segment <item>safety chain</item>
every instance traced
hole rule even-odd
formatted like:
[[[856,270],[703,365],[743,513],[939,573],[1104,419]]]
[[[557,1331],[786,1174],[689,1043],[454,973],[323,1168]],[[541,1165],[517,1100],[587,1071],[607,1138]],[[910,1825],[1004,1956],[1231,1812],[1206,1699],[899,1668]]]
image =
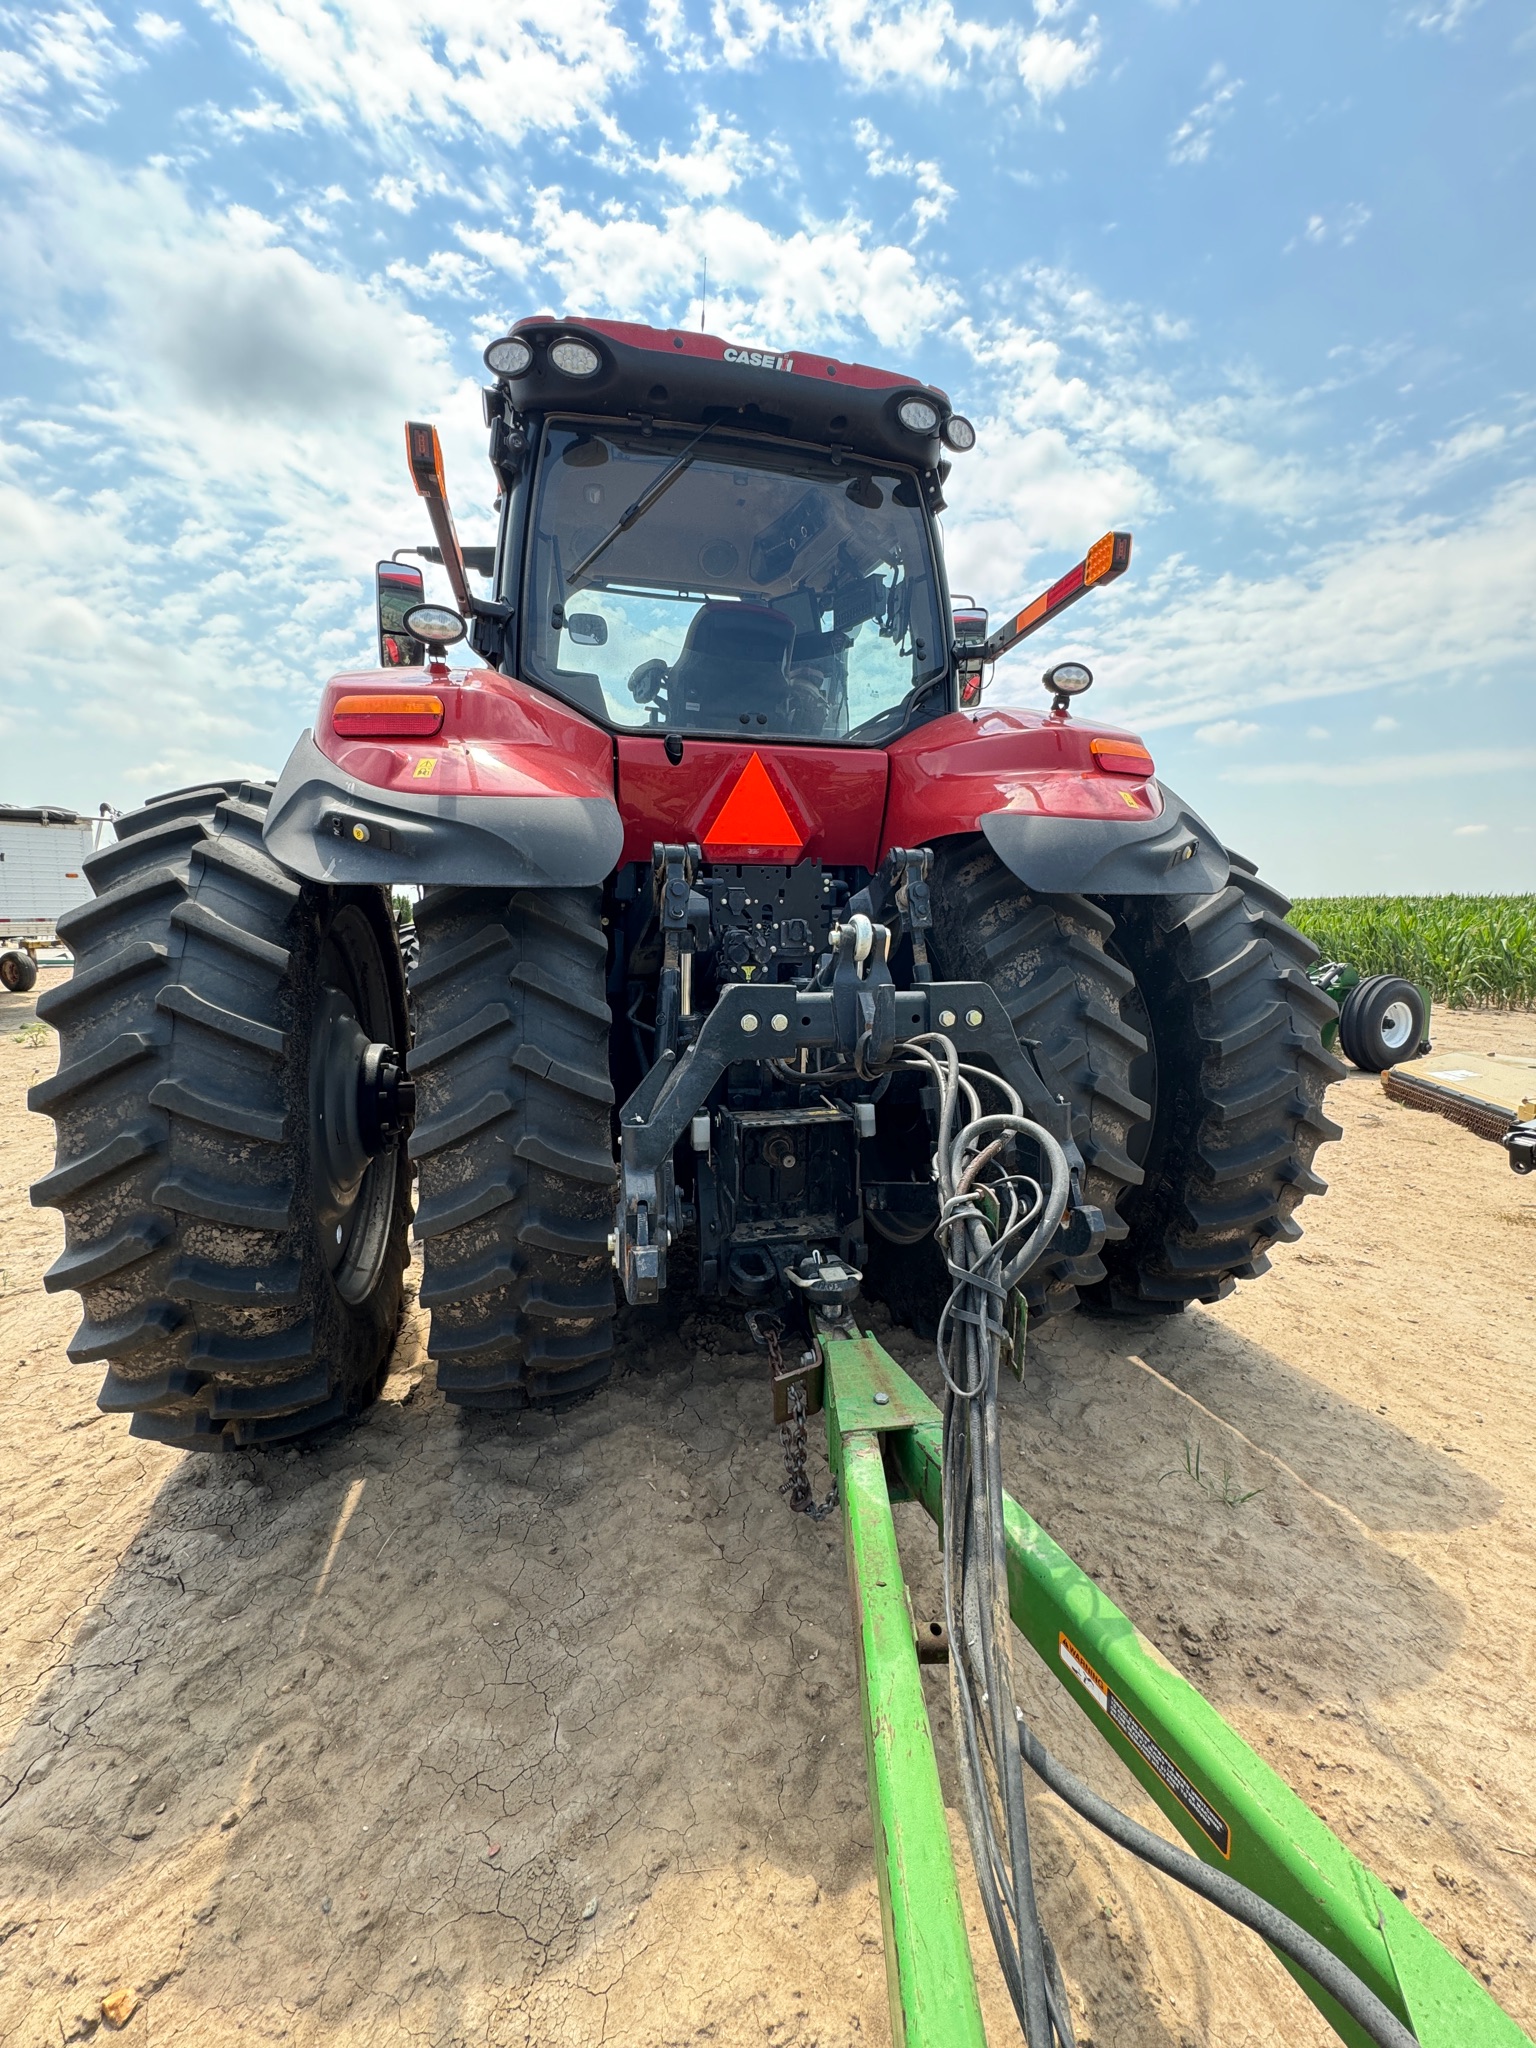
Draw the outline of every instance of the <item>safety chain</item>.
[[[807,1417],[804,1380],[798,1377],[792,1380],[787,1390],[788,1420],[779,1427],[787,1477],[778,1490],[787,1496],[792,1511],[802,1512],[818,1523],[840,1506],[836,1477],[825,1500],[817,1504],[809,1480],[807,1465],[808,1448]],[[772,1376],[777,1379],[783,1370],[780,1336],[782,1328],[776,1317],[763,1316],[757,1324],[767,1348]]]

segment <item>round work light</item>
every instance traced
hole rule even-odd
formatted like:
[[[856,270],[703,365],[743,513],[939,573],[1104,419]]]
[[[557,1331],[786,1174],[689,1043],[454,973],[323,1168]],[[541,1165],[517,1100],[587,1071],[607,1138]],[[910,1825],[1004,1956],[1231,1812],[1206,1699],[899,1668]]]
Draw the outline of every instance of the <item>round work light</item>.
[[[533,361],[533,352],[529,343],[519,335],[494,340],[483,352],[483,361],[494,374],[512,377],[521,376],[527,371]]]
[[[903,426],[915,434],[926,436],[932,435],[939,427],[939,408],[927,398],[915,395],[901,401],[897,408],[897,416]]]
[[[601,368],[601,357],[595,349],[585,342],[570,337],[553,343],[549,352],[550,361],[562,373],[572,377],[583,378],[593,375]]]

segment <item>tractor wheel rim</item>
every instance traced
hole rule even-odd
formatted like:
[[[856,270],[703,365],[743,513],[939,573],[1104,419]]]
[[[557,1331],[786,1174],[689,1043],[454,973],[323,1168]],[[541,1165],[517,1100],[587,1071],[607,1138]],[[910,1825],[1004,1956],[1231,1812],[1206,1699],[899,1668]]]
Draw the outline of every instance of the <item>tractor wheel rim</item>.
[[[388,1241],[388,1227],[399,1166],[397,1143],[388,1139],[371,1153],[362,1125],[359,1102],[369,1053],[381,1050],[369,1036],[350,993],[333,985],[322,986],[312,1022],[310,1068],[310,1154],[312,1205],[319,1251],[338,1293],[351,1304],[365,1300],[377,1282]]]
[[[1380,1035],[1383,1046],[1393,1053],[1403,1051],[1414,1037],[1415,1023],[1412,1006],[1405,999],[1398,999],[1389,1004],[1381,1020]]]

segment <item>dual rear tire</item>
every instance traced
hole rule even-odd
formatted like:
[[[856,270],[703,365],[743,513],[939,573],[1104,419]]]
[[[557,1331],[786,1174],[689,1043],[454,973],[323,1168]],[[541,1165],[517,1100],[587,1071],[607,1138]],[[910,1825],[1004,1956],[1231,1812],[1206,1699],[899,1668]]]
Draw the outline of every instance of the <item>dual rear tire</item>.
[[[444,1395],[471,1409],[564,1408],[590,1395],[610,1373],[615,1299],[608,1242],[615,1197],[605,940],[597,890],[428,891],[417,911],[418,956],[411,970],[417,1120],[412,1138],[361,1128],[356,1077],[385,1048],[410,1042],[403,974],[386,892],[296,883],[262,846],[267,788],[246,783],[173,793],[119,823],[118,840],[87,863],[96,899],[60,920],[77,971],[38,1005],[61,1034],[60,1070],[30,1100],[57,1123],[57,1167],[32,1193],[64,1211],[67,1243],[44,1285],[79,1290],[86,1313],[68,1355],[107,1364],[100,1405],[132,1414],[135,1434],[187,1447],[241,1446],[301,1436],[360,1410],[378,1389],[398,1322],[414,1161],[430,1351]],[[1323,1185],[1311,1168],[1318,1144],[1338,1134],[1322,1103],[1341,1068],[1320,1042],[1334,1005],[1305,976],[1314,949],[1285,920],[1286,902],[1239,862],[1218,895],[1110,900],[1032,896],[977,838],[942,848],[933,871],[935,964],[944,978],[987,979],[1071,1106],[1087,1200],[1104,1211],[1107,1241],[1098,1255],[1051,1254],[1026,1281],[1032,1312],[1173,1313],[1263,1271],[1270,1247],[1299,1235],[1295,1208]],[[922,1255],[891,1261],[911,1306]]]
[[[944,977],[986,979],[998,990],[1018,1034],[1071,1103],[1074,1138],[1085,1162],[1084,1194],[1106,1217],[1106,1243],[1096,1256],[1051,1255],[1025,1279],[1025,1292],[1035,1318],[1082,1306],[1097,1314],[1176,1314],[1192,1301],[1213,1302],[1266,1269],[1271,1247],[1299,1236],[1296,1207],[1325,1186],[1312,1169],[1317,1146],[1340,1133],[1323,1108],[1326,1089],[1344,1070],[1321,1043],[1335,1005],[1306,978],[1316,948],[1286,921],[1287,902],[1236,857],[1227,886],[1214,895],[1107,899],[1035,896],[977,838],[942,849],[933,874],[935,963]],[[876,1248],[876,1282],[897,1314],[930,1325],[949,1287],[939,1261],[908,1253],[898,1262]]]

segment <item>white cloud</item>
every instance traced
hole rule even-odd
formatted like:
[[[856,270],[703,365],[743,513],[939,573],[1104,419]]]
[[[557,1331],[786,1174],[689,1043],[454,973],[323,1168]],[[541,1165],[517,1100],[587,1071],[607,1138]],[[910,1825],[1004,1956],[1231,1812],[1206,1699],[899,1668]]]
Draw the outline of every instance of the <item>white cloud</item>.
[[[1037,104],[1087,82],[1101,51],[1096,17],[1090,17],[1079,38],[1052,34],[1040,27],[1026,35],[1018,49],[1017,62],[1019,74]],[[1037,2],[1037,13],[1047,12]]]
[[[258,92],[250,105],[239,108],[227,108],[209,104],[196,110],[197,116],[219,140],[238,143],[245,135],[296,134],[303,132],[304,118],[299,112]]]
[[[1422,0],[1422,4],[1409,5],[1405,15],[1411,25],[1427,32],[1437,32],[1449,35],[1459,29],[1481,3],[1481,0],[1446,0],[1446,4],[1435,4],[1435,0]]]
[[[1244,743],[1265,729],[1256,723],[1230,718],[1197,727],[1195,734],[1196,739],[1206,744],[1224,747]]]
[[[14,46],[0,52],[0,104],[9,101],[26,105],[36,120],[52,125],[74,119],[101,120],[113,108],[112,88],[120,77],[141,67],[142,59],[118,42],[112,21],[89,0],[70,0],[55,11],[14,14],[7,8],[0,21],[24,31]]]
[[[946,216],[956,195],[954,188],[945,181],[938,163],[897,153],[890,141],[868,119],[860,118],[853,125],[853,139],[865,155],[869,174],[876,178],[893,177],[911,180],[917,189],[911,209],[918,235]]]
[[[902,86],[923,91],[951,88],[976,77],[998,89],[1007,78],[1017,77],[1038,103],[1086,81],[1099,52],[1098,23],[1091,16],[1076,36],[1057,33],[1041,25],[1027,30],[1014,23],[999,25],[959,15],[948,0],[756,0],[713,0],[710,19],[720,62],[743,69],[773,49],[833,61],[855,82],[866,87]],[[672,0],[654,0],[650,20],[664,47],[673,50],[684,45],[681,11]],[[693,39],[686,44],[694,63],[709,61],[702,45]],[[1051,4],[1036,5],[1037,24],[1063,10]]]
[[[1306,728],[1306,736],[1309,740],[1318,741],[1326,741],[1331,737],[1330,730],[1323,726],[1314,723]]]
[[[1463,837],[1478,836],[1486,833],[1488,829],[1487,823],[1473,823],[1453,828],[1453,836]]]
[[[475,296],[488,275],[486,266],[460,251],[438,250],[431,253],[424,264],[414,265],[402,260],[390,262],[385,273],[418,299],[443,296],[462,298]]]
[[[639,53],[615,18],[608,0],[445,0],[204,0],[212,12],[234,30],[250,58],[268,67],[304,114],[330,127],[372,133],[386,146],[396,146],[401,127],[426,129],[437,139],[476,133],[514,143],[530,130],[573,131],[589,120],[609,134],[617,133],[607,108],[614,88],[634,74]]]
[[[950,485],[949,544],[967,584],[999,602],[1015,601],[1029,579],[1029,559],[1042,548],[1075,550],[1110,525],[1133,525],[1191,496],[1237,507],[1275,521],[1311,519],[1345,499],[1349,482],[1328,463],[1287,451],[1282,440],[1295,416],[1294,395],[1250,382],[1248,387],[1205,389],[1187,397],[1157,365],[1164,348],[1163,322],[1141,308],[1112,304],[1078,280],[1045,268],[1026,275],[1027,311],[1001,310],[982,325],[964,316],[951,335],[971,356],[971,374],[957,401],[978,423],[979,449],[961,462]]]
[[[1353,547],[1322,550],[1309,568],[1264,579],[1225,575],[1207,580],[1182,569],[1160,588],[1156,579],[1137,592],[1129,578],[1108,595],[1099,637],[1101,678],[1112,682],[1147,728],[1255,713],[1270,705],[1505,673],[1529,678],[1536,637],[1536,479],[1525,479],[1492,493],[1475,514],[1458,520],[1387,518]],[[1389,780],[1407,776],[1406,757],[1375,756],[1357,772],[1344,765],[1327,770],[1346,779]],[[1230,770],[1243,779],[1291,779],[1290,769]],[[1510,766],[1514,754],[1493,752],[1489,765]],[[1294,771],[1297,778],[1315,773],[1310,762]]]
[[[700,116],[692,145],[686,152],[675,152],[662,143],[653,160],[638,159],[640,165],[661,177],[691,201],[724,198],[750,170],[778,170],[783,151],[770,144],[755,143],[745,130],[723,123],[714,113],[706,112]]]
[[[1388,714],[1382,714],[1373,721],[1372,731],[1383,733],[1399,730],[1399,721],[1394,717]]]
[[[1169,162],[1176,165],[1204,163],[1209,156],[1214,140],[1216,128],[1231,117],[1237,95],[1243,87],[1244,80],[1227,78],[1223,64],[1214,64],[1206,78],[1207,97],[1195,107],[1169,138],[1167,153]]]
[[[1360,202],[1349,202],[1330,214],[1319,212],[1308,215],[1300,238],[1314,245],[1334,243],[1341,247],[1348,247],[1369,223],[1372,217],[1371,210]],[[1298,244],[1294,237],[1286,246],[1286,254]]]
[[[277,224],[248,209],[199,206],[165,170],[115,177],[98,158],[0,132],[0,159],[22,196],[0,215],[0,254],[33,345],[67,364],[72,401],[38,422],[65,446],[89,436],[90,461],[49,482],[27,446],[0,449],[0,549],[30,595],[26,626],[14,649],[29,685],[10,709],[27,750],[111,779],[96,795],[115,794],[135,761],[159,782],[278,766],[323,676],[367,651],[367,571],[380,553],[424,536],[401,456],[400,418],[444,413],[467,536],[489,513],[471,495],[487,484],[471,386],[457,386],[438,333],[390,292],[322,267],[285,242]]]
[[[156,47],[166,47],[186,34],[184,26],[180,21],[171,19],[153,11],[143,11],[136,16],[133,24],[135,32],[147,42]]]
[[[600,217],[566,205],[559,187],[537,192],[520,236],[461,226],[458,238],[485,261],[519,278],[532,273],[552,282],[568,304],[627,317],[650,317],[664,324],[696,321],[701,267],[708,257],[711,325],[740,339],[770,345],[835,346],[866,331],[880,347],[905,347],[947,317],[955,294],[906,248],[874,241],[866,224],[854,220],[806,227],[781,235],[741,210],[722,206],[666,209],[659,221],[619,212]]]

